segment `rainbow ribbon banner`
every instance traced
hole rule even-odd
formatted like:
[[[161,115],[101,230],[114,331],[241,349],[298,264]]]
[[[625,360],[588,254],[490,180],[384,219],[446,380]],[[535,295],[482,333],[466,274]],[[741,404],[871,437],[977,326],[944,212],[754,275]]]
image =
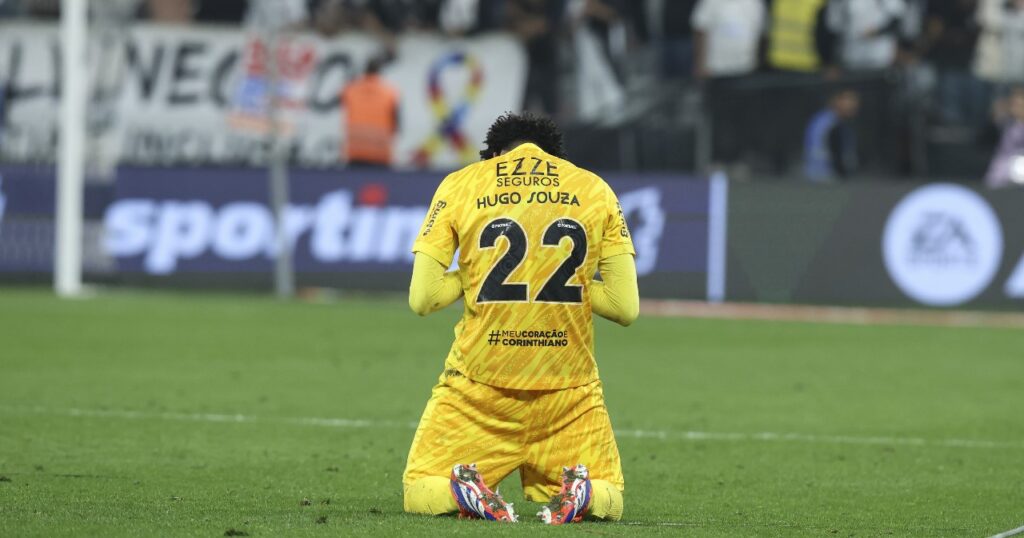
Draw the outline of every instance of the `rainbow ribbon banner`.
[[[476,58],[466,52],[456,51],[444,55],[432,64],[428,79],[428,92],[432,111],[437,123],[436,129],[414,154],[414,162],[421,167],[427,167],[434,156],[447,145],[455,150],[463,163],[470,163],[479,156],[467,140],[462,127],[472,104],[478,99],[483,83],[483,70]],[[442,89],[441,76],[449,68],[463,68],[469,71],[469,79],[461,100],[453,106],[446,98]]]

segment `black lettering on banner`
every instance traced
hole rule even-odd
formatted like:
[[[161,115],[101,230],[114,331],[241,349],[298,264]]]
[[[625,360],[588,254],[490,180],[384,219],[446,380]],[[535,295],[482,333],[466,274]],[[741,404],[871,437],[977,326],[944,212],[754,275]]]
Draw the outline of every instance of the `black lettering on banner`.
[[[485,225],[479,240],[479,248],[483,250],[497,247],[498,237],[504,237],[509,245],[506,252],[492,268],[483,282],[477,296],[477,303],[496,302],[524,302],[528,300],[528,284],[515,283],[511,284],[506,283],[507,279],[524,260],[527,250],[527,237],[522,227],[514,220],[507,218],[498,218]]]
[[[528,251],[528,241],[523,228],[514,220],[507,218],[498,218],[486,224],[480,236],[479,247],[485,249],[496,247],[498,237],[505,237],[509,245],[508,250],[489,272],[478,293],[477,303],[492,302],[528,302],[528,284],[506,284],[507,279],[524,260]],[[582,286],[567,284],[585,262],[588,250],[587,233],[582,224],[572,219],[562,218],[550,223],[543,236],[542,246],[557,247],[563,237],[569,237],[574,245],[568,259],[552,274],[534,300],[540,302],[582,304]]]
[[[126,46],[126,60],[129,71],[136,73],[138,77],[141,97],[146,101],[151,99],[159,77],[165,53],[165,47],[161,44],[154,48],[148,60],[144,59],[138,45],[130,40]]]
[[[238,51],[231,51],[217,62],[213,71],[211,83],[209,90],[211,99],[218,107],[225,108],[230,104],[230,90],[231,74],[239,59],[240,55]]]
[[[7,64],[9,71],[7,78],[5,97],[8,101],[7,106],[11,106],[15,102],[21,99],[29,99],[42,94],[44,90],[42,86],[22,86],[18,84],[19,76],[24,52],[22,43],[18,42],[13,42],[11,48]]]
[[[62,92],[63,68],[63,56],[58,42],[51,42],[50,47],[50,53],[52,60],[51,64],[53,69],[52,78],[52,83],[50,86],[50,97],[55,100],[60,99]]]
[[[183,84],[199,79],[199,72],[193,62],[194,58],[204,53],[207,47],[206,43],[193,41],[183,43],[177,48],[172,72],[171,87],[168,97],[168,104],[173,105],[195,104],[199,99],[199,94],[195,91],[187,92],[181,88]]]
[[[547,228],[543,237],[542,246],[555,247],[559,246],[561,239],[567,236],[572,241],[573,247],[570,255],[548,280],[536,297],[537,302],[572,303],[582,303],[582,285],[569,285],[568,281],[576,274],[578,268],[585,262],[588,249],[587,235],[583,225],[573,219],[559,219]]]
[[[325,113],[340,107],[340,98],[341,90],[347,83],[351,77],[351,59],[347,53],[336,53],[328,56],[318,64],[312,75],[311,89],[309,93],[308,106],[311,111]],[[325,82],[331,79],[331,74],[334,69],[340,70],[341,75],[336,86],[324,88]]]

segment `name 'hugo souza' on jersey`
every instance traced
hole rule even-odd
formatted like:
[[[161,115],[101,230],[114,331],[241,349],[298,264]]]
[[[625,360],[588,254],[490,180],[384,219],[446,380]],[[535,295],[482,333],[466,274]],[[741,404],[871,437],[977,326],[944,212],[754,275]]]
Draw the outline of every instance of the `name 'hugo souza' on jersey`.
[[[576,206],[582,205],[575,194],[569,192],[559,191],[550,192],[546,191],[530,192],[525,199],[522,194],[518,192],[508,192],[484,196],[477,199],[476,204],[477,209],[482,209],[488,207],[493,207],[499,205],[517,205],[522,203],[533,204],[556,204]]]

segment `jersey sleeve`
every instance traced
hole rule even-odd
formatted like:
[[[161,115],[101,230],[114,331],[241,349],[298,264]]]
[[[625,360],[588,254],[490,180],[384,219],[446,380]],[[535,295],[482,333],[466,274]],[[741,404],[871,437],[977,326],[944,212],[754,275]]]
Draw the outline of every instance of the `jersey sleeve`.
[[[622,209],[615,194],[610,187],[606,186],[605,203],[606,211],[605,222],[601,245],[600,259],[604,259],[621,254],[630,254],[635,256],[635,251]]]
[[[453,259],[454,253],[459,246],[455,215],[454,193],[451,186],[453,182],[450,175],[441,184],[436,191],[425,219],[411,251],[425,254],[445,265],[450,265]]]

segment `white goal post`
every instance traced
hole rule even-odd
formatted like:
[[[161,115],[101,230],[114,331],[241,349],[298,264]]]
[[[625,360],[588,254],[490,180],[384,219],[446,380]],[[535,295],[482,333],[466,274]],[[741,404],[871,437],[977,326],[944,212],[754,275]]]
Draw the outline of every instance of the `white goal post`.
[[[85,239],[84,204],[86,171],[110,170],[118,157],[112,159],[92,131],[97,127],[89,118],[103,111],[103,104],[95,101],[96,96],[107,93],[117,96],[117,92],[93,91],[104,84],[116,84],[122,74],[118,67],[123,59],[117,51],[112,52],[110,44],[125,36],[125,29],[134,17],[140,0],[61,0],[60,42],[61,64],[61,88],[58,133],[56,206],[54,230],[53,287],[59,297],[77,297],[83,294],[83,243]],[[271,52],[268,56],[270,70],[269,103],[267,107],[269,159],[269,191],[277,225],[277,250],[274,271],[275,290],[279,297],[288,298],[294,296],[295,280],[291,249],[282,219],[288,200],[287,144],[279,125],[279,105],[276,90],[277,54]],[[247,20],[250,29],[264,39],[269,50],[276,50],[277,42],[294,21],[305,17],[305,11],[287,8],[305,4],[293,0],[290,4],[277,0],[250,0],[253,4]],[[90,31],[90,12],[93,18]]]
[[[56,192],[56,213],[54,267],[54,289],[59,297],[73,297],[81,295],[82,289],[83,194],[84,190],[86,109],[88,81],[87,56],[88,0],[62,0],[61,11],[62,88],[60,110],[58,169],[58,180]]]

